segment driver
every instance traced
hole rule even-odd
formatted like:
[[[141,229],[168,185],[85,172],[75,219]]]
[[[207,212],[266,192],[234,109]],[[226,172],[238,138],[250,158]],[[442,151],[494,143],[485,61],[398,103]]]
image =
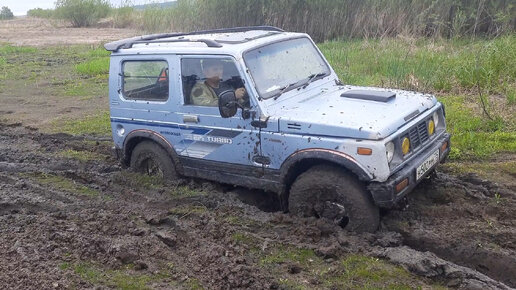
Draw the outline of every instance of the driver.
[[[224,67],[222,61],[218,59],[204,59],[201,63],[204,76],[205,76],[205,81],[200,81],[196,83],[192,89],[191,96],[192,104],[203,106],[218,106],[218,96],[223,92],[229,90],[234,90],[234,88],[222,80]],[[238,102],[243,104],[243,98],[246,93],[246,89],[242,87],[235,90],[235,94]]]

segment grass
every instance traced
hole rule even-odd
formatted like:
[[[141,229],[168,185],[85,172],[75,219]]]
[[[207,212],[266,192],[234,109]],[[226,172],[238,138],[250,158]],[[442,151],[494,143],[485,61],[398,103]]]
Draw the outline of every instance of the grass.
[[[22,46],[15,46],[8,44],[0,44],[0,56],[9,55],[29,54],[30,53],[32,54],[38,52],[38,49],[34,47]]]
[[[487,93],[501,94],[506,95],[513,94],[516,87],[516,35],[510,35],[490,40],[438,40],[416,39],[395,39],[338,41],[326,42],[318,45],[344,83],[360,85],[390,86],[400,88],[431,92],[441,92],[454,93],[477,89],[477,83]]]
[[[170,278],[169,275],[164,272],[160,272],[151,274],[140,274],[130,269],[130,265],[124,269],[116,270],[108,269],[104,269],[91,263],[83,263],[71,264],[65,262],[58,266],[61,271],[71,270],[82,279],[91,283],[94,285],[102,285],[110,288],[125,289],[130,290],[135,289],[151,289],[151,284],[152,282]]]
[[[452,135],[452,149],[449,158],[462,160],[484,158],[489,157],[497,153],[504,152],[516,152],[516,118],[505,120],[500,117],[490,120],[471,109],[471,103],[470,98],[459,96],[447,96],[439,99],[445,104],[447,121],[447,129]]]
[[[32,174],[30,177],[34,178],[38,183],[45,186],[49,186],[59,190],[65,191],[73,194],[89,196],[94,197],[99,195],[99,192],[84,185],[77,183],[73,180],[62,176],[52,174],[38,173],[36,174]]]
[[[109,57],[98,57],[90,60],[87,60],[76,65],[75,68],[77,72],[83,75],[94,77],[103,78],[107,79],[109,72]]]
[[[107,136],[111,136],[111,129],[110,116],[109,111],[104,111],[92,114],[80,119],[56,120],[53,124],[53,131],[67,133],[73,135],[86,135]]]
[[[329,287],[343,289],[380,289],[414,289],[414,284],[418,285],[416,278],[406,270],[398,266],[393,265],[383,260],[371,257],[356,254],[348,256],[340,261],[339,265],[340,271],[333,272],[322,272],[321,275],[325,285]],[[438,285],[433,285],[432,288],[437,289],[446,289]]]
[[[268,253],[260,258],[259,263],[270,271],[277,273],[282,264],[297,265],[302,269],[298,275],[285,275],[279,278],[279,284],[286,286],[287,288],[302,289],[309,289],[314,286],[307,283],[308,280],[314,280],[319,281],[319,285],[326,289],[410,289],[424,287],[429,282],[410,273],[401,267],[392,264],[386,261],[372,257],[358,254],[352,254],[332,263],[328,263],[318,256],[314,251],[310,249],[281,245],[273,245]],[[254,244],[254,241],[245,234],[236,233],[231,237],[236,241],[242,243],[250,243]],[[444,288],[438,285],[431,285],[431,288],[438,289]]]
[[[79,151],[71,149],[67,149],[62,151],[58,153],[59,156],[72,159],[76,159],[80,161],[85,162],[95,160],[103,160],[104,158],[103,156],[97,153],[92,152],[88,151]]]
[[[191,197],[205,195],[205,192],[194,189],[187,185],[181,186],[174,186],[166,183],[160,178],[143,174],[132,172],[127,171],[123,171],[118,173],[113,176],[113,181],[119,184],[123,184],[137,190],[142,191],[154,190],[162,192],[169,195],[173,197]]]
[[[317,257],[314,251],[310,249],[290,247],[278,246],[273,249],[272,253],[271,253],[260,259],[260,265],[280,264],[288,262],[296,262],[304,266],[309,266],[316,261],[320,262],[321,258]]]

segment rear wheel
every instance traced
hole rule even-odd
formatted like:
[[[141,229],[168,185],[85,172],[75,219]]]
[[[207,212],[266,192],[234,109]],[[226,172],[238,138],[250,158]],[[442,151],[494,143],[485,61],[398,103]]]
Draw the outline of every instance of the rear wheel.
[[[292,214],[305,217],[314,216],[318,218],[325,218],[331,220],[338,225],[350,231],[363,232],[372,232],[376,231],[379,225],[379,209],[374,203],[369,193],[366,189],[364,185],[353,176],[347,173],[338,167],[329,165],[319,165],[313,167],[302,174],[297,178],[290,189],[289,200],[289,210]]]
[[[161,178],[165,181],[169,181],[178,177],[172,160],[168,153],[159,145],[151,141],[143,141],[136,146],[132,152],[130,166],[134,171],[151,176],[155,176]]]

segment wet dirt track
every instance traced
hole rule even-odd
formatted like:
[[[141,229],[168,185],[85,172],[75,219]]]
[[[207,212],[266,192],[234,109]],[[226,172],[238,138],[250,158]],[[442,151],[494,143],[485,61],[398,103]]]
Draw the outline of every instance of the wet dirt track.
[[[209,289],[242,288],[283,288],[277,281],[289,275],[308,276],[303,267],[286,264],[283,272],[275,273],[260,265],[249,253],[255,250],[266,253],[278,244],[311,249],[331,267],[339,258],[356,253],[381,258],[405,268],[431,283],[438,282],[450,287],[473,289],[506,289],[516,286],[516,221],[516,199],[514,188],[498,185],[470,176],[458,177],[440,172],[435,180],[425,182],[410,196],[407,209],[388,211],[382,220],[381,230],[374,234],[354,234],[338,229],[323,220],[293,218],[274,209],[267,198],[263,199],[244,189],[197,181],[183,181],[191,190],[203,193],[172,196],[161,188],[143,189],[135,186],[133,182],[109,155],[109,143],[62,134],[46,135],[20,124],[0,124],[0,280],[5,288],[89,288],[97,285],[63,265],[87,262],[110,269],[119,269],[129,264],[133,274],[153,274],[167,272],[159,278],[148,283],[152,288],[191,288],[191,280]],[[58,155],[64,150],[88,151],[101,157],[94,160],[82,161]],[[305,285],[310,288],[325,288],[323,282],[311,279]],[[249,237],[247,244],[235,241],[235,234]]]

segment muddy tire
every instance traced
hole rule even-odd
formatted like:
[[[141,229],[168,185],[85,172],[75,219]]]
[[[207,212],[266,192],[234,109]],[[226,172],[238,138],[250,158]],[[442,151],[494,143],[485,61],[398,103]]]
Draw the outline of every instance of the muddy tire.
[[[318,218],[325,218],[331,220],[340,226],[350,231],[363,232],[372,232],[376,231],[379,225],[379,209],[374,203],[369,193],[363,184],[352,175],[347,173],[339,167],[327,165],[319,165],[313,167],[302,174],[297,178],[290,189],[289,200],[289,209],[290,213],[298,216],[307,217],[314,216]]]
[[[161,178],[165,181],[175,180],[178,177],[172,159],[166,151],[159,145],[151,141],[143,141],[136,146],[132,152],[130,166],[133,171]]]

